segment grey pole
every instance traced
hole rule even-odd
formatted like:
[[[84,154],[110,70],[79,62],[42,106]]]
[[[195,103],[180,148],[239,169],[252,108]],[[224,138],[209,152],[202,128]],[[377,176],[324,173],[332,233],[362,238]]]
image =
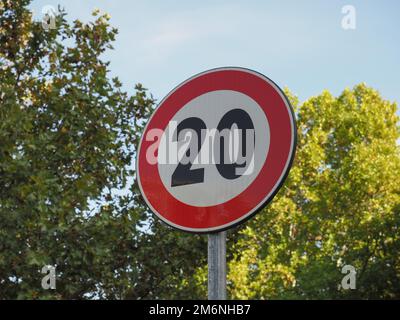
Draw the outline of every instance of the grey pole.
[[[226,231],[210,234],[208,236],[208,300],[226,300]]]

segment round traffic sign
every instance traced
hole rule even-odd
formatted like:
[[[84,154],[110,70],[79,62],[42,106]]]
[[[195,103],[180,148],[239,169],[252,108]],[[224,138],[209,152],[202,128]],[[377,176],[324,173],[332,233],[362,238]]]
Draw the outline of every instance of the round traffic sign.
[[[225,230],[248,219],[267,204],[279,190],[290,169],[294,156],[296,141],[296,127],[294,114],[289,102],[282,91],[272,80],[257,72],[242,68],[229,67],[213,69],[196,75],[179,85],[164,98],[148,121],[139,145],[136,164],[139,187],[146,202],[150,208],[161,220],[174,227],[185,231],[203,233]]]

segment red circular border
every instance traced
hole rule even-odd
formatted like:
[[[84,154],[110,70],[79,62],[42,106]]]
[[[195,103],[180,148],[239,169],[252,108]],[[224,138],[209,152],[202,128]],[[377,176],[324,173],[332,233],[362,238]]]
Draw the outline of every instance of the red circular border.
[[[182,230],[199,232],[214,231],[227,225],[233,224],[245,218],[248,213],[256,210],[260,203],[268,201],[267,196],[275,189],[288,165],[289,160],[294,152],[294,137],[295,124],[289,105],[278,89],[261,76],[247,69],[217,69],[198,75],[179,86],[163,100],[154,113],[146,127],[139,147],[137,164],[139,183],[142,193],[148,204],[159,217],[167,223]],[[160,178],[157,164],[149,164],[146,158],[146,149],[155,142],[145,140],[144,138],[149,130],[156,128],[164,130],[175,114],[191,100],[205,93],[217,90],[231,90],[240,92],[250,97],[257,102],[264,112],[268,120],[270,129],[270,142],[269,151],[265,162],[258,175],[248,188],[234,198],[222,204],[205,207],[197,207],[186,204],[173,197],[165,187]]]

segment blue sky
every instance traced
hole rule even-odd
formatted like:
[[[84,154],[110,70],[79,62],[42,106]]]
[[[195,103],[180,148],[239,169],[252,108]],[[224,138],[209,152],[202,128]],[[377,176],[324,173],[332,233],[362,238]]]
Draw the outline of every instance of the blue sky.
[[[107,54],[107,59],[111,60],[112,75],[119,77],[128,91],[132,93],[134,84],[140,81],[159,100],[178,84],[195,73],[219,66],[239,66],[251,68],[268,76],[282,87],[286,86],[303,100],[327,88],[337,96],[345,87],[351,87],[363,81],[380,91],[383,97],[400,103],[400,1],[393,0],[377,1],[370,0],[354,1],[316,0],[220,1],[216,0],[188,1],[149,0],[145,1],[119,0],[34,0],[31,6],[34,10],[36,18],[41,19],[42,6],[61,4],[67,11],[70,19],[78,18],[84,21],[91,19],[91,11],[96,8],[111,14],[111,24],[119,29],[114,51]],[[356,10],[356,30],[344,30],[340,25],[344,15],[341,11],[344,5],[353,5]]]

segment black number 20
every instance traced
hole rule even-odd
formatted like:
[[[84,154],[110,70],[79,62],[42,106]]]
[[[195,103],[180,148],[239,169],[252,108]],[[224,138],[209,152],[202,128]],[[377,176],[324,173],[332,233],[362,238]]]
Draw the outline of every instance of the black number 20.
[[[242,154],[246,149],[246,135],[245,131],[248,129],[254,129],[254,125],[248,113],[241,109],[234,109],[227,112],[222,118],[217,126],[217,130],[221,132],[222,130],[231,128],[233,124],[236,124],[237,128],[242,130]],[[191,170],[192,164],[191,162],[184,164],[180,162],[173,173],[171,179],[171,187],[200,183],[204,183],[204,168],[192,169]],[[190,129],[196,132],[198,139],[197,147],[198,146],[197,154],[199,153],[205,137],[201,134],[201,130],[206,128],[204,121],[196,117],[191,117],[185,119],[178,124],[176,137],[179,137],[180,132],[186,129]],[[232,163],[226,163],[224,157],[225,145],[223,141],[219,142],[220,149],[221,161],[216,166],[219,174],[226,179],[230,180],[235,179],[241,176],[236,174],[236,168],[241,167],[245,167],[246,163],[242,164]],[[189,147],[185,156],[190,156],[190,149]],[[222,136],[221,139],[225,139]]]

